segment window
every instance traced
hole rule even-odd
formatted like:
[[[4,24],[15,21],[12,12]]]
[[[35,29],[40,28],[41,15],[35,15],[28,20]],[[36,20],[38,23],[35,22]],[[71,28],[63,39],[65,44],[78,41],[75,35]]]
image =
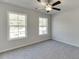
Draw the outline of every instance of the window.
[[[48,19],[46,18],[39,17],[39,35],[49,34],[48,33]]]
[[[24,38],[26,37],[26,15],[17,14],[15,13],[9,13],[9,39],[13,39]]]

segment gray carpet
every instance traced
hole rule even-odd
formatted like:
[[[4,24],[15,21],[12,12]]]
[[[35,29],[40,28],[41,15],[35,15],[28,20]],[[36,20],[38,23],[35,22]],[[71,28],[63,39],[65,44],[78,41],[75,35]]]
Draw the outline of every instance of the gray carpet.
[[[71,46],[66,44],[51,40],[43,42],[33,45],[22,48],[12,51],[0,54],[0,59],[79,59],[79,48]]]

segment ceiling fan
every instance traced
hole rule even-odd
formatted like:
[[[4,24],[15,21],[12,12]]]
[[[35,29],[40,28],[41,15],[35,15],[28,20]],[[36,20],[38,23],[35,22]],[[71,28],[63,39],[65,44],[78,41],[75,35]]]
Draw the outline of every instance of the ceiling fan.
[[[58,11],[62,10],[59,8],[53,7],[58,5],[61,4],[61,1],[58,1],[52,4],[51,5],[51,0],[36,0],[40,3],[42,4],[40,5],[43,5],[46,11],[49,12],[53,10],[53,9]]]

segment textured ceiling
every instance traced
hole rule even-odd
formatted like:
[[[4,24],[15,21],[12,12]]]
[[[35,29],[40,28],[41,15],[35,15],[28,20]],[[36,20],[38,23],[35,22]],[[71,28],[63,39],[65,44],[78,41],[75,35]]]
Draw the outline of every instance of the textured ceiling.
[[[37,0],[0,0],[2,2],[8,3],[16,5],[27,8],[37,10],[34,8],[40,8],[38,7],[42,8],[40,4],[37,2],[35,1]],[[60,9],[64,10],[68,10],[72,9],[77,8],[79,7],[79,0],[61,0],[62,2],[62,4],[56,7],[62,8]],[[48,14],[52,14],[58,11],[54,11],[54,10]],[[37,11],[45,12],[45,10],[39,10]],[[52,0],[54,2],[59,0]]]

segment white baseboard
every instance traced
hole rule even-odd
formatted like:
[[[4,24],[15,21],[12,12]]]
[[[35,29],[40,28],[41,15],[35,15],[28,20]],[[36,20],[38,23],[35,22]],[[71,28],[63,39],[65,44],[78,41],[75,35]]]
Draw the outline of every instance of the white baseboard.
[[[31,45],[38,43],[49,40],[51,39],[44,39],[46,40],[41,40],[32,42],[27,44],[21,45],[13,48],[7,49],[0,51],[0,53],[4,53],[10,51],[15,50],[19,48],[25,47]]]
[[[67,44],[75,47],[79,47],[79,45],[78,44],[74,44],[70,42],[60,40],[56,39],[52,39],[58,41],[59,41],[59,42]]]

